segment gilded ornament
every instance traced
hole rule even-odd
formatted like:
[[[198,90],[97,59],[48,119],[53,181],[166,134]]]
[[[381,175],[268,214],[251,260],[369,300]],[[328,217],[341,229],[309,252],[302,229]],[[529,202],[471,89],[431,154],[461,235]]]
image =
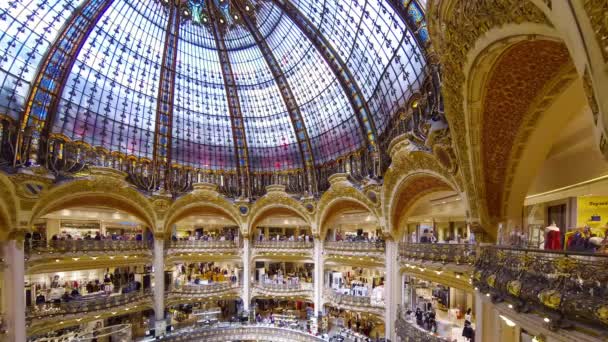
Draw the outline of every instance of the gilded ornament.
[[[557,258],[553,262],[556,269],[557,270],[561,273],[566,274],[570,274],[576,268],[578,263],[575,259],[565,256]]]
[[[507,289],[510,294],[516,297],[519,297],[521,292],[522,283],[518,280],[512,280],[507,283]]]
[[[495,287],[496,279],[496,274],[491,274],[493,275],[488,276],[486,280],[486,281],[489,286],[494,288]]]
[[[542,304],[552,309],[558,309],[560,306],[562,299],[562,295],[556,290],[548,289],[544,289],[546,290],[542,290],[539,294],[538,297]]]
[[[602,305],[598,307],[597,307],[594,312],[595,315],[602,323],[607,324],[608,324],[608,305]]]

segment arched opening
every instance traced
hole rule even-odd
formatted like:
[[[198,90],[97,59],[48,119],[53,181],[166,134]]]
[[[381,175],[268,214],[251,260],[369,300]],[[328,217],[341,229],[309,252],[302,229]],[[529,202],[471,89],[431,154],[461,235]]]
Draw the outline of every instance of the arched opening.
[[[235,217],[224,208],[203,202],[190,202],[173,211],[165,226],[168,246],[166,250],[165,281],[167,285],[167,305],[172,327],[177,328],[197,325],[200,320],[216,323],[232,321],[242,310],[243,303],[239,295],[244,275],[243,261],[238,252],[243,243],[239,225]]]
[[[86,320],[93,321],[92,317],[86,317],[85,313],[97,310],[101,307],[107,307],[120,314],[114,315],[113,322],[118,324],[120,316],[124,320],[143,322],[154,312],[146,310],[152,291],[153,280],[151,250],[153,234],[145,219],[133,214],[136,210],[124,211],[110,206],[107,200],[103,206],[85,198],[78,201],[63,201],[59,204],[50,207],[44,214],[33,221],[30,232],[26,233],[24,245],[27,258],[27,267],[24,279],[26,286],[26,314],[31,320],[31,331],[41,331],[57,320],[56,316],[69,312],[77,315],[81,313]]]
[[[499,223],[521,225],[521,207],[528,188],[556,138],[562,134],[572,116],[579,111],[585,99],[582,84],[578,79],[567,48],[562,42],[547,37],[539,36],[532,38],[522,36],[509,38],[491,45],[478,56],[473,66],[474,74],[470,75],[468,84],[470,112],[469,117],[470,127],[480,127],[480,134],[471,134],[471,146],[474,162],[480,165],[477,175],[481,181],[479,199],[492,226],[487,228],[495,235]]]
[[[321,236],[328,242],[355,241],[370,241],[382,237],[382,233],[377,216],[365,205],[356,200],[345,198],[336,200],[328,205],[320,215],[320,226]]]
[[[464,222],[466,215],[465,202],[461,195],[445,180],[431,173],[419,172],[405,177],[399,185],[390,206],[390,221],[397,237],[409,242],[427,242],[428,238],[434,241],[447,241],[458,238],[459,233],[462,240],[468,238]]]
[[[313,312],[312,303],[314,265],[312,261],[312,254],[313,240],[311,228],[308,220],[295,209],[284,206],[270,206],[259,211],[252,221],[251,230],[251,238],[253,242],[252,273],[253,288],[252,305],[262,315],[255,319],[265,321],[271,319],[282,319],[286,321],[298,322],[307,315],[307,311]]]

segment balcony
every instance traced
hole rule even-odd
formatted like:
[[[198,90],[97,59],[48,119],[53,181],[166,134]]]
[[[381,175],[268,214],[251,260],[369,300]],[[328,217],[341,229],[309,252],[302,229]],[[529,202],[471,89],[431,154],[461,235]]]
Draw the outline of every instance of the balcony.
[[[177,241],[169,241],[169,242],[166,248],[166,255],[172,259],[195,259],[199,257],[207,258],[214,255],[216,259],[219,256],[225,257],[234,256],[238,256],[240,252],[239,244],[233,240],[217,240],[213,241],[197,240],[181,240]]]
[[[346,261],[354,261],[371,262],[381,264],[383,264],[385,259],[385,245],[384,241],[378,241],[374,242],[368,241],[326,241],[324,244],[324,250],[328,258],[343,262]]]
[[[287,240],[281,241],[272,241],[266,240],[262,241],[254,240],[253,245],[253,252],[255,255],[272,256],[278,256],[276,255],[298,257],[298,256],[311,257],[313,252],[313,241],[291,241]]]
[[[167,301],[167,305],[172,305],[174,304],[203,299],[207,300],[235,298],[240,297],[241,284],[237,283],[223,282],[216,282],[211,284],[201,285],[190,285],[172,286],[166,294]]]
[[[489,295],[494,302],[507,301],[517,312],[537,312],[543,315],[549,328],[554,330],[574,326],[573,322],[604,330],[608,327],[608,289],[605,285],[608,281],[608,255],[512,248],[495,246],[482,246],[476,262],[473,283],[480,291]]]
[[[59,321],[63,321],[74,320],[79,321],[87,316],[104,316],[115,315],[117,310],[121,311],[152,306],[152,296],[151,291],[138,291],[125,294],[99,295],[84,296],[77,300],[73,300],[68,302],[54,303],[49,303],[28,307],[26,314],[26,318],[29,324],[29,327],[32,332],[47,324],[55,324]]]
[[[291,298],[301,298],[312,299],[313,293],[313,283],[284,284],[256,283],[253,289],[253,297],[257,297],[268,298],[272,297]]]
[[[183,329],[179,330],[158,338],[159,341],[207,341],[211,342],[215,341],[219,342],[232,340],[233,341],[241,340],[254,341],[264,340],[280,342],[319,342],[324,341],[323,339],[307,333],[303,331],[262,325],[241,325],[236,325]]]
[[[36,260],[51,257],[55,258],[58,255],[70,255],[70,256],[102,254],[123,254],[126,252],[130,253],[135,252],[151,254],[152,245],[152,241],[118,240],[52,240],[50,241],[32,241],[30,245],[26,244],[25,248],[30,260]]]
[[[429,267],[438,270],[446,269],[459,274],[471,273],[475,259],[476,250],[474,245],[466,244],[412,243],[400,243],[399,250],[400,261],[402,265],[406,267]]]
[[[372,296],[356,296],[340,293],[328,288],[324,292],[324,297],[325,303],[341,309],[356,311],[361,311],[373,313],[379,315],[384,315],[385,309],[385,304],[383,300],[379,301],[372,301]]]
[[[31,273],[42,272],[51,272],[82,269],[83,265],[89,268],[141,264],[150,264],[152,257],[152,242],[147,241],[115,240],[52,240],[50,241],[33,241],[31,245],[25,244],[27,272]]]

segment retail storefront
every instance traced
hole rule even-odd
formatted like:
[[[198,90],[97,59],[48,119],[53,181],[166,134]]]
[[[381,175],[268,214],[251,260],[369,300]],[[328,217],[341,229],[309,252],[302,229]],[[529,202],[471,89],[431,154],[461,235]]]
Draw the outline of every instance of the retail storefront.
[[[442,337],[453,339],[460,341],[464,341],[462,334],[465,326],[465,321],[474,322],[474,298],[473,294],[463,290],[436,283],[408,275],[403,275],[403,309],[408,319],[422,329],[433,332]]]

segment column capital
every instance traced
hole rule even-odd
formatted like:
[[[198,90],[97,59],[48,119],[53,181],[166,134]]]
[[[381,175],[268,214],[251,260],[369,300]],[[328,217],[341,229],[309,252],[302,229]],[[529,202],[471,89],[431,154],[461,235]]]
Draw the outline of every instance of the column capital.
[[[19,242],[23,242],[25,240],[25,236],[29,231],[28,229],[24,228],[16,228],[9,232],[8,237],[9,240],[14,240]]]
[[[155,231],[154,233],[153,231],[154,240],[157,241],[164,241],[165,238],[167,234],[165,232],[159,231]]]

